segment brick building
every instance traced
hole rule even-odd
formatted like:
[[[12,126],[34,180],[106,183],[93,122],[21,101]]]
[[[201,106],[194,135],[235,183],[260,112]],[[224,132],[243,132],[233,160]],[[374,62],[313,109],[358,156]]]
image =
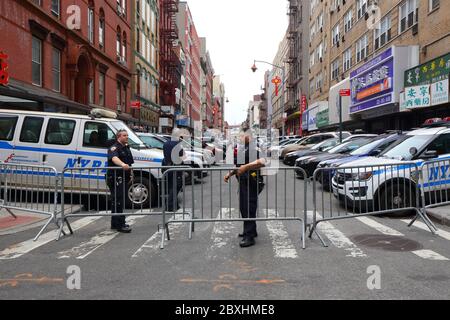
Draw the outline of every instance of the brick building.
[[[387,129],[408,129],[419,125],[427,118],[448,116],[448,103],[408,109],[401,105],[406,85],[405,73],[408,69],[415,68],[421,73],[419,64],[428,78],[428,85],[438,80],[447,79],[450,67],[446,69],[447,59],[445,55],[450,52],[450,19],[440,0],[403,0],[381,1],[359,0],[312,0],[310,10],[310,36],[308,113],[303,120],[303,126],[309,131],[333,129],[337,127],[337,91],[341,88],[352,88],[352,97],[343,100],[343,118],[347,129],[362,129],[372,132],[382,132]],[[360,81],[380,72],[388,70],[385,78],[387,85],[382,92],[372,90],[373,78],[369,81]],[[436,77],[436,72],[428,72],[437,62],[442,66],[442,77]],[[380,21],[374,21],[379,13]],[[315,122],[310,130],[311,122]]]
[[[120,118],[130,123],[137,122],[130,113],[131,81],[131,50],[130,46],[131,32],[130,26],[131,16],[130,0],[99,0],[95,1],[69,0],[10,0],[0,2],[0,22],[2,33],[0,40],[0,50],[8,55],[10,81],[7,87],[0,87],[0,96],[8,98],[8,106],[20,107],[36,110],[78,113],[85,113],[95,106],[118,112]],[[4,107],[4,98],[0,102]]]
[[[187,97],[186,101],[187,109],[187,113],[191,123],[191,128],[193,128],[193,122],[201,122],[201,86],[200,82],[201,74],[200,51],[200,40],[196,30],[195,26],[188,4],[184,1],[180,1],[179,7],[180,9],[176,17],[179,35],[179,39],[185,55],[185,64],[184,68],[186,85]]]

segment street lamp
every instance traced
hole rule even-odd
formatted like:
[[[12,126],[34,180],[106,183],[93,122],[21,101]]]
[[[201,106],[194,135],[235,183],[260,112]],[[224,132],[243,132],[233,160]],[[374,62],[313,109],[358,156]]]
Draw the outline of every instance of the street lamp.
[[[274,64],[265,61],[255,60],[254,59],[254,63],[251,69],[254,73],[257,71],[256,63],[264,63],[272,66],[273,67],[277,68],[282,70],[282,85],[281,89],[282,95],[281,99],[282,111],[282,136],[285,136],[285,123],[284,118],[285,108],[284,93],[285,75],[285,67],[283,66],[274,65]],[[271,120],[270,122],[273,122],[272,121],[272,114],[270,118]],[[272,127],[272,123],[271,123],[270,124],[270,128]]]

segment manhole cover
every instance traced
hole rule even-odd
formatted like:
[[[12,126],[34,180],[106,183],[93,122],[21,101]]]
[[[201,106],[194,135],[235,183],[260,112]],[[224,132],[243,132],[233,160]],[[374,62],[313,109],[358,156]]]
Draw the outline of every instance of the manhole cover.
[[[423,247],[419,242],[403,237],[398,236],[378,235],[366,234],[362,234],[351,237],[353,242],[368,247],[389,251],[402,252],[406,252],[418,250],[422,249]]]

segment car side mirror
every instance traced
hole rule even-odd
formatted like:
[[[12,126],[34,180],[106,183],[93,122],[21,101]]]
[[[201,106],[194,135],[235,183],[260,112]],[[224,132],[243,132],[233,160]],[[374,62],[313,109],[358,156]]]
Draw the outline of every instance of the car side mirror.
[[[438,152],[435,150],[430,150],[426,151],[420,158],[423,159],[430,159],[437,158],[438,156]]]
[[[377,156],[383,151],[380,149],[376,149],[372,150],[369,154],[369,156]]]

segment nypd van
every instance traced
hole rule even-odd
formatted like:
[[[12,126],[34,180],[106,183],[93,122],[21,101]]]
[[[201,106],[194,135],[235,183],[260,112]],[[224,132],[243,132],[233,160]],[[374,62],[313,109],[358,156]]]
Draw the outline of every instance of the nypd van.
[[[444,199],[450,200],[450,123],[443,123],[438,125],[411,131],[393,144],[377,157],[368,157],[347,163],[337,170],[332,180],[333,195],[349,206],[363,211],[370,210],[380,211],[413,207],[417,204],[417,194],[424,194],[427,205],[430,201],[431,196],[439,195]]]
[[[74,191],[81,193],[88,192],[88,185],[95,185],[101,194],[109,194],[104,177],[106,170],[81,170],[85,168],[98,168],[107,167],[107,159],[108,147],[115,138],[115,134],[118,130],[125,129],[129,135],[129,143],[135,162],[134,167],[160,167],[163,159],[163,151],[149,148],[138,138],[136,134],[121,121],[116,119],[117,115],[113,112],[99,109],[92,110],[91,115],[81,115],[11,110],[1,109],[0,114],[0,162],[13,164],[47,166],[55,168],[61,174],[65,169],[78,168],[76,172],[66,171],[64,184]],[[139,177],[128,189],[127,206],[149,206],[156,203],[158,198],[158,180],[162,177],[159,169],[152,169],[134,173]],[[33,170],[27,174],[36,174]],[[75,176],[77,183],[73,182]]]

